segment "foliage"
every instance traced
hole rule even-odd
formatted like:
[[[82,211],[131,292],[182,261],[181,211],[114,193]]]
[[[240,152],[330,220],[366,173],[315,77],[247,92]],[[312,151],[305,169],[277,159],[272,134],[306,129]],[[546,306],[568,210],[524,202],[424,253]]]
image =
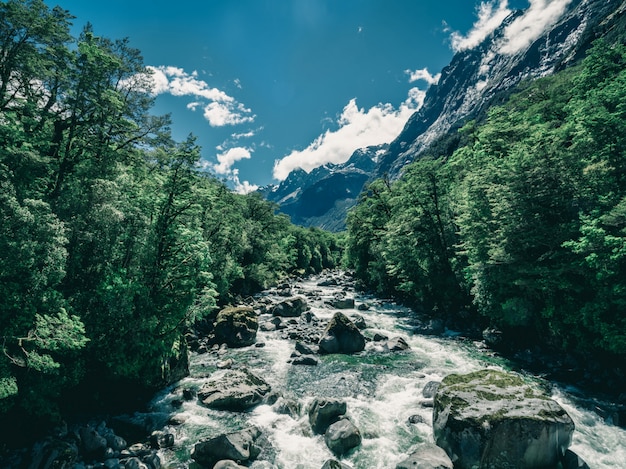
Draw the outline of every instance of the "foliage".
[[[358,277],[369,287],[453,313],[463,305],[473,309],[495,326],[517,334],[509,335],[522,344],[534,340],[547,341],[564,349],[626,355],[626,320],[623,312],[626,301],[626,140],[626,46],[597,41],[582,64],[546,78],[521,85],[505,104],[491,109],[483,124],[471,122],[461,129],[463,145],[450,157],[415,161],[394,184],[376,180],[350,215],[346,254]]]
[[[235,195],[223,184],[199,168],[200,150],[192,136],[180,143],[171,140],[168,117],[151,116],[150,73],[144,66],[141,55],[124,40],[111,40],[97,36],[89,24],[77,39],[70,36],[70,14],[59,8],[50,9],[40,0],[11,0],[0,4],[0,328],[0,414],[11,411],[40,417],[57,413],[57,404],[70,387],[94,394],[126,385],[151,389],[168,381],[169,361],[185,351],[182,336],[189,325],[221,306],[272,284],[290,273],[315,272],[338,265],[342,250],[334,236],[319,230],[295,227],[283,216],[275,214],[277,208],[256,195]]]

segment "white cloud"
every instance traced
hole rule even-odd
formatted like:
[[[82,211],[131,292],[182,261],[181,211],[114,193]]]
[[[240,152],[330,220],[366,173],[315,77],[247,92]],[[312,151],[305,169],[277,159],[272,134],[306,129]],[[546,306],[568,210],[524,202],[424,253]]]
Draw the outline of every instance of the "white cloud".
[[[180,97],[187,96],[195,99],[187,104],[187,108],[194,111],[200,106],[204,109],[203,115],[210,125],[214,127],[239,124],[253,121],[255,117],[250,110],[223,91],[211,87],[204,81],[198,78],[197,70],[187,74],[182,68],[168,66],[147,66],[150,71],[151,86],[149,91],[154,95],[165,94],[165,93]]]
[[[439,73],[433,76],[428,70],[427,67],[423,69],[419,69],[414,71],[409,70],[405,70],[405,73],[409,75],[409,84],[420,80],[424,81],[429,85],[437,84],[440,78],[441,74]]]
[[[244,159],[250,159],[252,151],[251,149],[243,147],[235,147],[217,155],[218,164],[214,165],[213,168],[216,173],[223,175],[236,174],[236,170],[232,170],[232,166],[237,162]]]
[[[248,181],[240,181],[237,171],[231,178],[233,183],[235,192],[242,194],[247,194],[256,191],[259,187],[258,185],[252,184]]]
[[[301,168],[308,172],[319,166],[329,163],[339,164],[347,161],[354,151],[360,148],[389,142],[398,136],[408,119],[423,103],[425,92],[416,88],[412,88],[407,99],[397,110],[390,104],[380,104],[367,110],[357,108],[356,99],[352,99],[344,108],[337,122],[340,127],[335,131],[328,130],[314,140],[308,147],[301,151],[295,150],[288,155],[279,160],[275,161],[273,173],[274,177],[279,180],[284,180],[293,169]]]
[[[204,116],[211,126],[216,127],[221,127],[227,125],[235,125],[254,121],[254,116],[249,115],[251,111],[240,104],[234,106],[230,103],[216,102],[211,102],[204,107]]]
[[[231,134],[231,138],[235,140],[238,140],[244,138],[250,138],[255,136],[257,132],[256,130],[250,130],[252,131]],[[262,127],[259,129],[257,130],[262,130]]]
[[[202,103],[195,101],[194,102],[188,103],[186,106],[186,108],[191,110],[194,111],[195,111],[197,107],[202,105]]]
[[[457,52],[469,49],[477,46],[499,26],[502,22],[511,12],[508,6],[508,0],[481,2],[477,10],[477,14],[478,18],[471,29],[465,36],[457,32],[453,32],[451,36],[451,45],[453,50]]]
[[[542,35],[547,28],[555,24],[561,17],[572,0],[530,0],[530,5],[523,15],[516,19],[506,28],[505,32],[504,43],[500,48],[500,52],[506,54],[514,54],[527,47]]]
[[[555,24],[561,17],[572,0],[529,0],[529,7],[504,30],[504,35],[497,47],[499,53],[511,55],[516,53],[527,47],[544,33],[547,28]],[[454,31],[451,35],[451,45],[453,50],[457,52],[478,46],[486,37],[494,31],[511,12],[508,6],[508,0],[493,0],[482,2],[479,6],[477,12],[478,19],[466,36]]]

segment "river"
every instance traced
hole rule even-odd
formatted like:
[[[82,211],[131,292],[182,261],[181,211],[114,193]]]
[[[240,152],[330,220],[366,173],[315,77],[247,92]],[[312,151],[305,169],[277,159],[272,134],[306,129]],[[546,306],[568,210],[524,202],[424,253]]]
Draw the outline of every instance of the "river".
[[[410,351],[384,354],[374,342],[369,342],[364,352],[353,355],[319,355],[319,366],[295,366],[287,362],[294,349],[294,341],[283,337],[284,331],[258,332],[256,346],[228,350],[222,356],[215,353],[191,354],[190,376],[156,396],[150,407],[154,417],[166,422],[176,421],[176,425],[166,424],[165,429],[175,435],[175,448],[161,451],[163,467],[178,468],[194,466],[189,454],[197,440],[254,425],[258,426],[273,445],[272,461],[260,460],[252,463],[251,468],[320,469],[326,460],[334,458],[320,435],[311,435],[306,412],[302,411],[294,417],[276,412],[272,406],[261,405],[248,412],[238,413],[207,409],[194,399],[181,402],[182,389],[198,390],[209,376],[219,376],[218,362],[231,358],[235,367],[244,365],[271,384],[273,390],[298,401],[303,409],[315,397],[339,397],[347,402],[347,414],[363,434],[363,444],[342,461],[356,469],[373,468],[392,468],[406,457],[419,442],[432,441],[432,409],[422,395],[422,388],[431,381],[439,381],[448,374],[469,372],[487,367],[509,369],[507,362],[492,353],[481,343],[460,338],[451,331],[441,337],[414,335],[411,310],[397,304],[362,295],[351,289],[347,294],[354,297],[357,305],[364,303],[370,307],[368,311],[342,310],[347,315],[361,314],[368,325],[363,334],[370,338],[377,332],[390,337],[402,335],[410,346]],[[575,389],[551,385],[553,397],[566,409],[576,426],[571,448],[594,469],[626,468],[626,431],[607,423],[586,405],[579,405],[579,396]],[[311,312],[320,319],[330,319],[337,310],[325,305],[344,286],[318,286],[320,276],[297,281],[293,286],[294,294],[307,295]]]

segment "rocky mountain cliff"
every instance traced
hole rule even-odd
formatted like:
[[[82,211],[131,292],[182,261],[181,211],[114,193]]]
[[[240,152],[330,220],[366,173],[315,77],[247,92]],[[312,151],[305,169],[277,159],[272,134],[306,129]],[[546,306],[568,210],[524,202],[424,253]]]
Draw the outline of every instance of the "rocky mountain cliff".
[[[387,146],[357,150],[347,162],[341,165],[329,165],[315,169],[308,174],[301,170],[294,171],[278,187],[263,189],[265,197],[280,204],[281,211],[291,216],[293,222],[306,226],[317,226],[334,231],[345,229],[345,214],[357,201],[358,195],[366,182],[387,174],[393,179],[400,177],[404,166],[430,151],[435,157],[451,153],[459,143],[455,133],[468,119],[480,119],[491,105],[502,102],[522,80],[533,79],[548,75],[574,64],[581,59],[593,40],[605,36],[611,41],[621,36],[626,28],[626,0],[572,0],[557,20],[548,23],[544,30],[533,37],[525,36],[528,42],[520,41],[521,37],[512,37],[512,31],[528,20],[525,11],[518,10],[509,15],[497,29],[477,46],[457,53],[449,65],[442,70],[439,82],[428,89],[423,106],[408,121],[400,135]]]

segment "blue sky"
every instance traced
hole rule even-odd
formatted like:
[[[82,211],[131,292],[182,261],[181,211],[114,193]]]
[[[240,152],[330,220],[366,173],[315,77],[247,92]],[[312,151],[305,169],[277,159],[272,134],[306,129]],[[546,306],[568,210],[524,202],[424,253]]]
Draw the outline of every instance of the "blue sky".
[[[45,0],[50,6],[59,5],[74,14],[75,35],[87,21],[92,23],[95,34],[114,39],[129,37],[131,46],[140,50],[148,67],[154,72],[155,114],[172,113],[174,138],[182,140],[191,132],[199,138],[204,166],[241,193],[285,178],[296,166],[309,170],[321,164],[344,162],[356,148],[390,141],[397,136],[410,115],[419,107],[425,91],[457,50],[470,46],[485,36],[514,8],[534,8],[539,16],[553,4],[567,4],[570,0],[502,0],[482,1],[460,0],[123,0],[92,1],[76,0]]]

